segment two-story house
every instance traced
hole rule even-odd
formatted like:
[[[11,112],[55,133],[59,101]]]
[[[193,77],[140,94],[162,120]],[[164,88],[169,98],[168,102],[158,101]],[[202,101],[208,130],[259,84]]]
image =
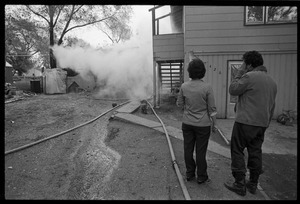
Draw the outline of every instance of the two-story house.
[[[154,105],[159,106],[162,94],[171,92],[175,88],[185,81],[189,80],[186,68],[191,55],[197,56],[205,63],[206,69],[206,75],[203,79],[212,85],[215,97],[218,113],[217,118],[233,118],[234,114],[233,109],[236,98],[232,97],[228,92],[228,88],[233,75],[242,62],[242,55],[247,51],[257,50],[261,53],[269,73],[276,82],[278,87],[274,117],[275,118],[285,110],[297,110],[297,7],[289,6],[155,6],[149,10],[152,14],[153,48],[153,65]]]

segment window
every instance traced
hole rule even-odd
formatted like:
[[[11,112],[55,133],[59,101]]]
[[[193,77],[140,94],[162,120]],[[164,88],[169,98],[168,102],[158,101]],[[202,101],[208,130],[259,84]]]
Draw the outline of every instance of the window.
[[[297,23],[297,7],[295,6],[246,6],[245,9],[245,25],[263,25],[270,24],[289,23]]]
[[[297,7],[286,7],[275,6],[271,7],[267,7],[266,14],[267,12],[267,16],[266,23],[284,23],[297,22]]]
[[[183,31],[182,22],[183,24],[183,6],[156,6],[148,11],[152,11],[152,16],[156,17],[155,18],[153,22],[153,35],[171,34],[178,33],[182,33]]]

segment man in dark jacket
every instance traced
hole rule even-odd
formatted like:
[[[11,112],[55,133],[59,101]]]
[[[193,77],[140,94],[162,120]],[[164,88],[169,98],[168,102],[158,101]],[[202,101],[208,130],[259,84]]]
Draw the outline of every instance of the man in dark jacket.
[[[236,105],[236,117],[232,132],[231,141],[231,169],[235,182],[231,184],[227,183],[224,183],[225,187],[234,192],[242,196],[246,195],[246,187],[250,193],[255,194],[257,187],[259,176],[262,172],[262,144],[264,140],[264,135],[265,131],[269,125],[273,115],[275,106],[275,100],[277,92],[277,86],[273,79],[267,74],[267,69],[263,65],[263,59],[260,53],[256,51],[248,51],[243,56],[243,60],[244,62],[229,87],[229,93],[234,96],[238,96],[238,102]],[[250,180],[245,184],[245,178],[246,170],[243,151],[247,147],[248,157],[248,161],[247,166],[250,172]]]

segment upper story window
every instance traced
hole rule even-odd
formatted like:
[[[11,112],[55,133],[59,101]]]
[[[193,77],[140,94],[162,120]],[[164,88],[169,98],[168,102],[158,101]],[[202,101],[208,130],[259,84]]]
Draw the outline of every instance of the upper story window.
[[[183,31],[182,23],[183,21],[183,6],[174,6],[167,5],[163,6],[156,6],[148,11],[152,11],[153,23],[152,21],[153,27],[153,35],[171,34],[178,33],[182,33]]]
[[[295,6],[246,6],[245,9],[245,25],[264,25],[268,24],[297,23],[297,7]]]

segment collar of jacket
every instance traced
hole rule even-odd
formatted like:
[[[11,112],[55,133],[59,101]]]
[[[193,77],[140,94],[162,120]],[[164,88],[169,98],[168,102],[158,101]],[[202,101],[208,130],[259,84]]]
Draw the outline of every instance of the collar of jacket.
[[[262,71],[267,72],[267,70],[265,66],[261,65],[262,66],[259,66],[253,69],[252,71]]]

